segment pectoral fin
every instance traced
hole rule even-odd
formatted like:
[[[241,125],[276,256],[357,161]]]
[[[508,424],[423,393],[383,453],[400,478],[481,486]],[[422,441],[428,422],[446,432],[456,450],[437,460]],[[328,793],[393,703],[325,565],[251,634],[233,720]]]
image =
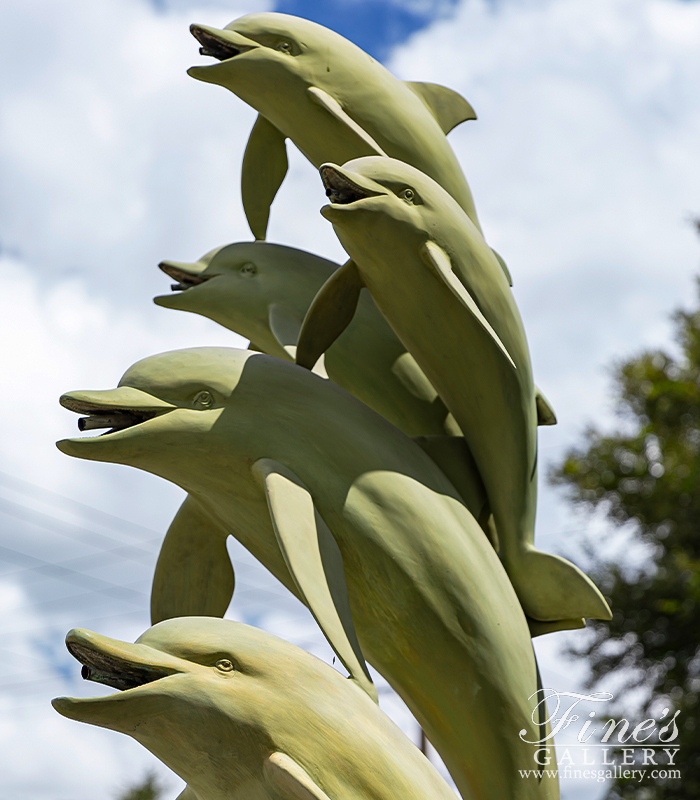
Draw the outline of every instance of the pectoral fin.
[[[251,230],[256,240],[264,240],[268,223],[270,207],[288,170],[285,136],[263,116],[259,115],[252,129],[245,151],[242,166],[241,185],[243,206]]]
[[[446,87],[437,84],[420,82],[404,82],[414,93],[418,95],[436,120],[445,134],[449,133],[453,128],[464,121],[475,120],[477,116],[470,103],[458,93]]]
[[[272,791],[273,796],[289,800],[331,800],[328,796],[299,764],[282,752],[277,751],[272,753],[265,759],[263,769],[264,775]]]
[[[226,547],[227,531],[218,524],[193,497],[188,496],[174,518],[165,536],[156,565],[151,594],[151,620],[153,624],[167,619],[184,616],[204,616],[223,617],[230,603],[234,589],[234,573]]]
[[[352,132],[359,141],[363,147],[367,149],[367,155],[376,155],[385,156],[387,155],[367,131],[366,131],[347,114],[337,100],[321,89],[312,86],[307,91],[309,96],[312,101],[324,109],[344,125],[348,130]]]
[[[333,273],[320,289],[309,308],[303,321],[297,344],[296,363],[311,370],[319,358],[333,343],[345,329],[353,318],[363,286],[362,278],[354,262],[350,260]]]
[[[515,364],[503,343],[481,311],[471,295],[452,270],[452,265],[448,254],[437,244],[429,240],[425,244],[422,250],[423,258],[430,267],[434,269],[464,306],[474,316],[508,360],[515,370]]]
[[[584,618],[607,620],[612,616],[607,602],[592,581],[577,567],[565,559],[555,555],[530,548],[518,555],[516,559],[504,558],[504,565],[526,616],[534,620],[546,623],[577,620]]]
[[[551,405],[538,387],[535,387],[535,395],[538,423],[539,426],[548,426],[557,424],[557,417]]]
[[[259,459],[253,466],[253,472],[264,487],[274,530],[286,563],[303,599],[325,636],[354,681],[363,688],[373,700],[377,701],[377,693],[365,663],[353,624],[341,553],[332,534],[316,509],[309,491],[294,473],[279,463],[269,459]]]

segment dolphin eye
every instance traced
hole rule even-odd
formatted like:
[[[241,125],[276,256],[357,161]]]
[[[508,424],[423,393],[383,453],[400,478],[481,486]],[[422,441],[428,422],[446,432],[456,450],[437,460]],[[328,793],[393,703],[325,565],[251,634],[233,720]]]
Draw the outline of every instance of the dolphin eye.
[[[277,44],[275,49],[288,55],[292,55],[293,49],[291,43],[287,41],[281,41]]]
[[[214,399],[212,395],[209,391],[205,390],[198,392],[194,399],[194,404],[200,408],[204,408],[205,409],[210,407],[214,404]]]
[[[414,203],[415,194],[413,190],[409,188],[405,188],[400,194],[400,197],[410,203]]]
[[[233,663],[228,659],[221,659],[216,662],[215,666],[219,671],[224,672],[231,672],[235,670]]]
[[[257,274],[257,268],[255,264],[251,262],[247,262],[241,267],[240,272],[243,275],[249,276]]]

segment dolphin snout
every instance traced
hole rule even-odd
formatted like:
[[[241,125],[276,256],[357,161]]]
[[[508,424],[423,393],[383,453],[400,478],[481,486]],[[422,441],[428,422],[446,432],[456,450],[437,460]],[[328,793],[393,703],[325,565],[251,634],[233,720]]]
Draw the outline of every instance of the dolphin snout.
[[[380,185],[376,184],[376,189],[359,183],[351,178],[337,166],[332,164],[323,164],[320,169],[321,178],[326,191],[326,195],[333,204],[348,204],[371,197],[385,194]],[[353,178],[359,177],[353,174]]]
[[[234,31],[218,29],[202,25],[192,24],[189,30],[201,45],[199,54],[213,57],[220,61],[224,61],[239,55],[246,50],[250,50],[259,46],[256,42]]]
[[[166,274],[178,282],[171,285],[171,291],[183,291],[207,281],[212,275],[204,276],[203,273],[207,266],[199,263],[185,263],[165,260],[159,263],[158,267]]]

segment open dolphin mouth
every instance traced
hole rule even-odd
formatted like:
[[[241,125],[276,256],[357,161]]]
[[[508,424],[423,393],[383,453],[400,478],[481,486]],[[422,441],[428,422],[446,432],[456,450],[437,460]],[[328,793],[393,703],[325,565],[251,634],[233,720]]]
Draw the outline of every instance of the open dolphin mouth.
[[[226,38],[219,36],[210,29],[206,29],[198,25],[194,24],[190,26],[190,31],[201,45],[199,52],[201,55],[213,57],[220,61],[224,61],[236,56],[250,48],[240,45],[238,46]]]
[[[111,694],[81,698],[59,697],[52,700],[53,707],[65,717],[125,732],[133,732],[133,719],[123,710],[129,707],[125,702],[125,695],[132,693],[137,696],[157,694],[159,689],[148,689],[149,685],[184,672],[181,660],[143,644],[129,644],[81,629],[73,629],[66,635],[66,648],[82,666],[81,673],[83,679],[108,686],[119,691]]]
[[[196,273],[187,271],[180,266],[167,261],[163,261],[158,265],[161,270],[178,283],[171,284],[171,290],[175,292],[181,292],[203,283],[210,279],[213,275],[204,276]]]
[[[82,664],[81,677],[86,680],[103,684],[122,691],[135,688],[171,675],[174,671],[160,667],[135,663],[111,653],[101,652],[84,641],[80,642],[68,640],[66,644],[69,651],[74,658]]]
[[[320,170],[321,178],[326,191],[326,195],[332,204],[337,204],[346,205],[371,197],[381,194],[360,186],[352,181],[335,167],[328,165],[323,165]]]
[[[85,415],[78,420],[78,427],[81,432],[106,429],[102,437],[140,424],[172,409],[142,409],[131,407],[117,407],[78,399],[69,395],[63,395],[59,401],[62,406],[76,413]]]

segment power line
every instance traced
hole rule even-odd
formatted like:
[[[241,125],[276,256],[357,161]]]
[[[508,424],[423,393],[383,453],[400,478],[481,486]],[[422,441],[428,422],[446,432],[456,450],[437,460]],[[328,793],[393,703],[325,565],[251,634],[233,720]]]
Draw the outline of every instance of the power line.
[[[67,523],[52,515],[37,511],[21,504],[0,497],[0,512],[46,529],[58,534],[90,545],[99,549],[105,549],[104,544],[124,546],[128,542],[82,527],[73,523]],[[102,542],[103,546],[100,548],[96,542]],[[155,532],[150,532],[151,537],[156,536]]]
[[[95,518],[100,519],[110,525],[118,524],[121,531],[124,525],[136,529],[142,533],[148,533],[154,536],[158,533],[138,523],[130,521],[83,503],[72,498],[49,489],[11,475],[0,470],[0,483],[22,494],[44,497],[50,501],[60,500],[84,511]]]
[[[88,593],[102,593],[113,594],[115,590],[144,596],[144,592],[136,592],[123,584],[119,584],[99,578],[62,566],[57,563],[50,562],[0,545],[0,557],[4,553],[10,553],[32,563],[32,568],[43,573],[47,577],[51,579],[64,580],[75,585],[79,583],[78,579],[93,583],[93,587]]]

